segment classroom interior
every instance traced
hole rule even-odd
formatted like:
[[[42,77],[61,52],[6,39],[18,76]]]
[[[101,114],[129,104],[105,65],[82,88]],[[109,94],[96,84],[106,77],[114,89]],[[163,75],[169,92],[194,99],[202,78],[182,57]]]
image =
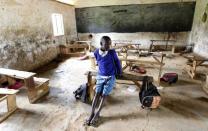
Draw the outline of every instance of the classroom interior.
[[[208,0],[202,0],[102,0],[0,0],[0,131],[112,131],[116,130],[125,131],[208,131],[208,27]],[[95,93],[96,80],[94,75],[98,70],[98,66],[95,58],[91,55],[95,50],[100,48],[100,41],[103,36],[110,36],[112,43],[110,47],[116,51],[121,64],[124,77],[116,80],[115,86],[105,102],[100,118],[99,125],[96,127],[82,125],[90,114],[91,108],[91,103],[84,103],[80,100],[76,99],[74,93],[81,85],[86,84],[88,87],[87,92],[89,101],[92,101]],[[157,88],[161,96],[161,101],[159,107],[155,109],[143,109],[139,100],[139,94],[142,84],[142,78],[149,75],[153,79],[153,83]],[[165,74],[173,74],[177,76],[177,80],[171,83],[162,79]]]

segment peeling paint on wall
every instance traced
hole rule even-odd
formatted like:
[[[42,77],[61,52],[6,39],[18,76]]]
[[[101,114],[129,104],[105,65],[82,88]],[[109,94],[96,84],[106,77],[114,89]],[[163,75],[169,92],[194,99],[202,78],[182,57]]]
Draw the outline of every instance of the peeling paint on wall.
[[[57,46],[60,44],[65,44],[66,38],[70,40],[76,38],[76,26],[75,18],[74,7],[66,5],[56,2],[46,0],[42,1],[38,0],[18,0],[18,2],[15,0],[3,0],[0,4],[0,63],[0,67],[10,68],[24,70],[31,70],[40,66],[47,63],[56,57],[59,52]],[[63,14],[66,35],[58,37],[53,37],[52,23],[51,18],[51,13],[59,13]],[[33,5],[35,6],[28,6]]]
[[[206,17],[205,14],[206,13],[207,15],[208,11],[208,1],[206,0],[199,0],[198,2],[197,0],[195,12],[193,25],[192,30],[190,37],[189,43],[191,43],[195,44],[194,51],[196,53],[200,55],[208,58],[208,26],[208,20],[204,20],[206,19],[202,17]]]

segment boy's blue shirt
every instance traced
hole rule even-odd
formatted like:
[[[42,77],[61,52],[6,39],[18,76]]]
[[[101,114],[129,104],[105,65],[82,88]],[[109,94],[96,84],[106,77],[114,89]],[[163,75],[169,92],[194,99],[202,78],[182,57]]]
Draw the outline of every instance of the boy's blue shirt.
[[[122,70],[121,65],[115,50],[113,49],[109,50],[107,54],[108,55],[102,56],[99,54],[99,49],[96,49],[94,53],[94,55],[98,64],[99,70],[98,74],[102,76],[109,76],[118,75],[122,73]]]

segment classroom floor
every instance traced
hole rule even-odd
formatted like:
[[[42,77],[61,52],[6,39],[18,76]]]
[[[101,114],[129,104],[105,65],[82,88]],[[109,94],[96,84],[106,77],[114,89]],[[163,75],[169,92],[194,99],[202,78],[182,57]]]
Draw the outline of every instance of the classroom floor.
[[[90,69],[90,61],[88,60],[80,61],[75,58],[69,59],[61,63],[53,62],[38,71],[38,75],[42,77],[50,78],[50,94],[46,97],[36,104],[29,104],[29,103],[25,89],[21,89],[17,96],[17,104],[19,108],[16,112],[0,125],[0,131],[92,131],[96,130],[101,131],[112,131],[116,130],[123,131],[208,131],[208,96],[202,89],[200,83],[193,81],[189,78],[187,73],[183,70],[186,60],[181,57],[176,57],[178,58],[165,59],[166,64],[163,72],[175,72],[179,73],[179,82],[170,86],[166,84],[162,84],[162,88],[159,89],[162,97],[162,102],[160,108],[152,111],[141,109],[138,99],[138,91],[134,92],[130,92],[128,88],[135,85],[127,84],[117,84],[112,93],[107,100],[101,114],[100,126],[97,128],[83,126],[83,123],[89,114],[91,109],[90,105],[84,104],[78,101],[76,101],[73,95],[73,91],[77,89],[80,85],[86,82],[86,76],[83,74]],[[158,71],[154,68],[147,68],[147,75],[153,75],[156,80]],[[200,68],[200,72],[204,72],[204,68]]]

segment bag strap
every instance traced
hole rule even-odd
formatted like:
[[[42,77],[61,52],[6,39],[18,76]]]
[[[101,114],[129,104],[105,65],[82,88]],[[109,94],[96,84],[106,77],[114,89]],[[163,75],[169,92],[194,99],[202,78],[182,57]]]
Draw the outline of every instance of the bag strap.
[[[149,77],[147,76],[144,77],[145,86],[145,90],[148,90],[149,86]]]

